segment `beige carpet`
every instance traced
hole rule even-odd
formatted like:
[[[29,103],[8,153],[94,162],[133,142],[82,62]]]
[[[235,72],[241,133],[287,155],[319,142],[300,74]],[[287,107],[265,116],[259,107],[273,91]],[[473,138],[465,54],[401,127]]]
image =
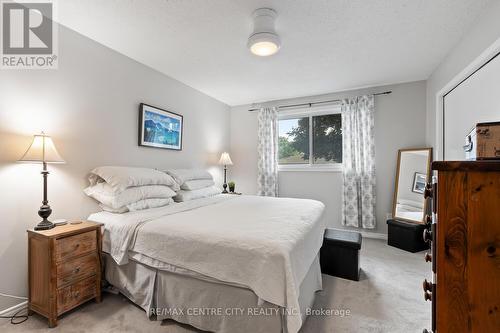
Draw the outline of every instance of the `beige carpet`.
[[[361,256],[362,278],[361,282],[355,282],[323,275],[324,289],[316,295],[315,309],[339,309],[350,310],[350,316],[309,316],[300,333],[339,332],[402,332],[406,333],[421,332],[423,328],[430,328],[430,303],[424,302],[421,286],[423,278],[430,277],[430,266],[423,261],[423,253],[413,254],[387,246],[384,241],[364,239]],[[58,327],[51,329],[47,328],[45,319],[37,315],[31,316],[27,322],[13,326],[5,319],[1,319],[0,332],[124,332],[159,332],[166,333],[199,332],[193,328],[170,321],[159,322],[149,321],[144,312],[120,295],[104,294],[103,302],[99,304],[91,302],[76,309],[60,318]]]

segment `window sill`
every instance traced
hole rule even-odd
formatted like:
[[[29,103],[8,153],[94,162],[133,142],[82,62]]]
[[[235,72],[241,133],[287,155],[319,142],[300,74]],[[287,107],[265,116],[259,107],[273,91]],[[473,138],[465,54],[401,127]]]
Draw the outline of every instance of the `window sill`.
[[[321,166],[299,165],[282,165],[278,166],[278,172],[336,172],[341,173],[343,170],[343,166],[340,164],[336,165],[326,166]]]

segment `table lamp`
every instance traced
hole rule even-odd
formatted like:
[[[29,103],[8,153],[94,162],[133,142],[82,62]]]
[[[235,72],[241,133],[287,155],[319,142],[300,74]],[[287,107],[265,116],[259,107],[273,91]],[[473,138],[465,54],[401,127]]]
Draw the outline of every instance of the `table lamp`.
[[[35,135],[31,144],[25,153],[19,161],[21,162],[42,163],[43,165],[43,169],[41,173],[43,177],[43,198],[42,205],[37,213],[43,220],[33,229],[38,230],[47,230],[52,228],[56,225],[49,221],[48,218],[51,214],[52,210],[48,204],[47,193],[47,178],[49,173],[47,170],[47,164],[50,163],[66,163],[65,162],[58,153],[50,136],[45,135],[42,131],[41,135]]]
[[[219,164],[224,166],[224,180],[223,189],[222,193],[228,193],[227,188],[227,181],[226,177],[227,169],[227,165],[233,165],[233,163],[231,159],[229,154],[227,152],[223,152],[220,158],[219,163]]]

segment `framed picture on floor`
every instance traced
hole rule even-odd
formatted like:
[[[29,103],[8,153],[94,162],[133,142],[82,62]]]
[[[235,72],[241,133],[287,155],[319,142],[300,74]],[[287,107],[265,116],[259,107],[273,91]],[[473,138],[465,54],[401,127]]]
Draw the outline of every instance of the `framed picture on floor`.
[[[416,193],[423,194],[425,189],[426,183],[426,174],[415,172],[413,186],[412,191]]]
[[[175,150],[182,150],[183,128],[183,116],[175,113],[152,106],[147,104],[141,103],[139,109],[139,146],[143,146],[152,147]]]

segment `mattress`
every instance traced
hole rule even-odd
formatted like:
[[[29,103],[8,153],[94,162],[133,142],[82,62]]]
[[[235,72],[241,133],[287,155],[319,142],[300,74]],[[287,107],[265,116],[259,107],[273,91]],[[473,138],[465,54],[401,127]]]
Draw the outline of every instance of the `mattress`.
[[[139,262],[149,261],[147,265],[154,268],[157,263],[169,266],[169,271],[213,282],[218,281],[228,285],[250,289],[261,300],[288,310],[284,319],[288,332],[297,332],[303,323],[299,301],[300,287],[314,262],[321,246],[325,227],[323,218],[324,204],[313,200],[248,196],[219,196],[214,198],[207,198],[145,211],[122,214],[103,212],[91,215],[89,219],[105,223],[104,248],[119,265],[126,264],[130,258]]]
[[[403,218],[409,220],[418,221],[422,221],[424,216],[423,211],[418,212],[404,211],[397,211],[396,216],[398,218]]]

